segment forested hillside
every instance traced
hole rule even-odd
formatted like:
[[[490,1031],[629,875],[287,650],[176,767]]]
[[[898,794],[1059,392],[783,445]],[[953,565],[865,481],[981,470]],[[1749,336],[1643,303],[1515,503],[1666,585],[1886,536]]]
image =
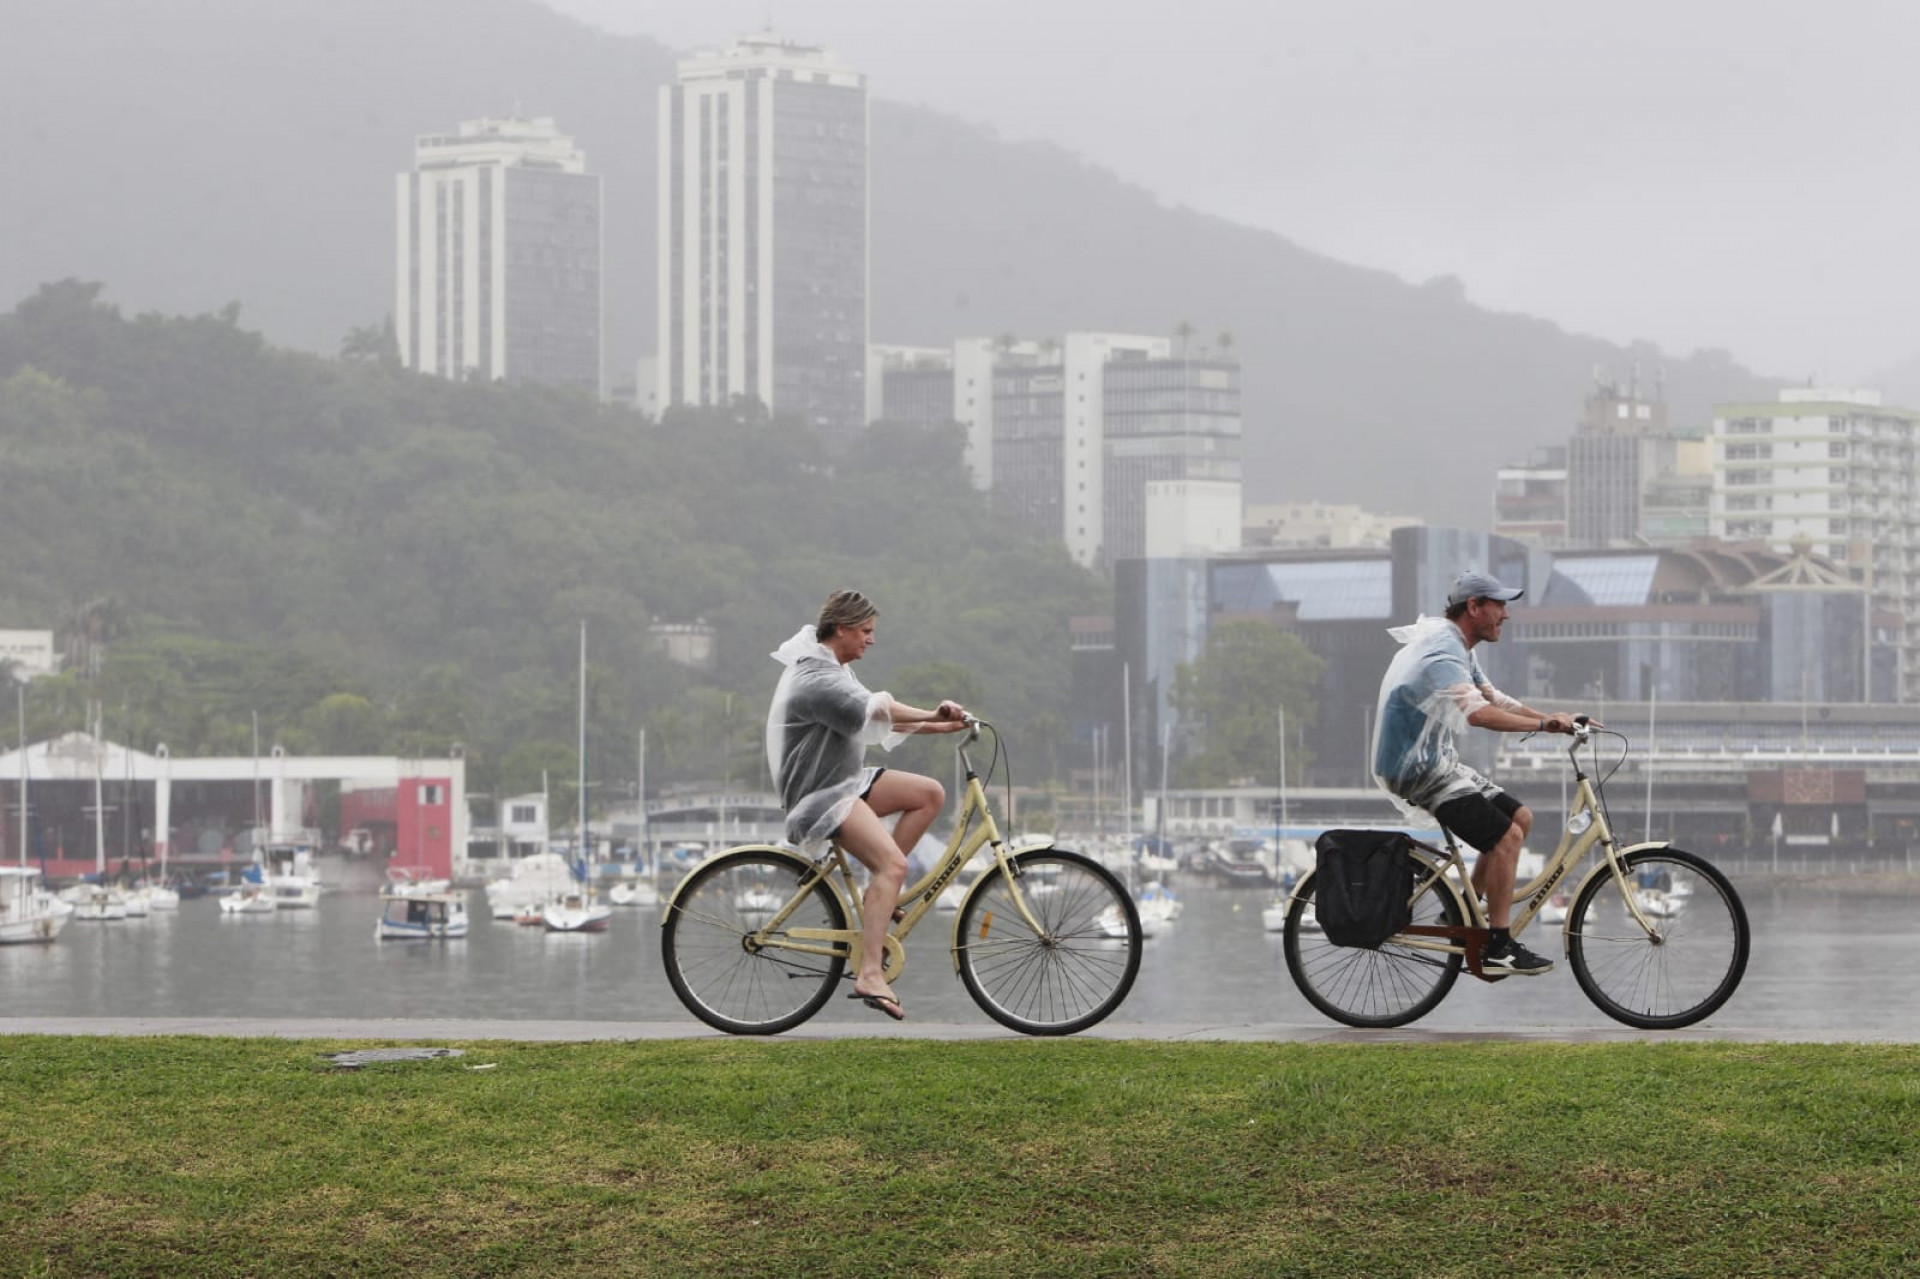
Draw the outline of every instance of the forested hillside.
[[[271,348],[236,315],[126,318],[100,300],[99,287],[70,281],[45,287],[0,321],[0,616],[5,625],[95,634],[106,657],[97,678],[73,673],[33,685],[30,733],[37,737],[81,727],[86,701],[99,701],[109,734],[146,748],[163,739],[178,753],[246,750],[255,711],[265,737],[298,750],[443,750],[464,743],[478,788],[538,786],[540,767],[572,772],[578,622],[588,622],[593,772],[612,781],[633,776],[638,729],[648,727],[650,781],[708,778],[758,785],[760,720],[777,668],[765,655],[814,613],[828,589],[855,584],[882,603],[881,643],[862,669],[868,683],[915,698],[945,693],[970,699],[1025,744],[1023,780],[1039,780],[1063,736],[1068,678],[1065,618],[1110,607],[1105,586],[1050,546],[1002,530],[961,476],[959,434],[875,427],[847,457],[827,457],[804,431],[753,412],[672,414],[662,423],[565,393],[417,377],[378,359],[331,359]],[[690,672],[649,649],[652,621],[713,623],[720,650],[712,672]]]

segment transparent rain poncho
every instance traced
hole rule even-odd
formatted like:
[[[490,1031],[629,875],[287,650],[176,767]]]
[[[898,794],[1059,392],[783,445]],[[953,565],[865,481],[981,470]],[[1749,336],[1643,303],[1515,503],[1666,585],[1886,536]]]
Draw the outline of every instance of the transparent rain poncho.
[[[1376,712],[1372,762],[1376,781],[1410,817],[1431,813],[1440,805],[1469,794],[1497,790],[1489,780],[1460,760],[1456,742],[1474,712],[1488,705],[1515,707],[1520,703],[1491,687],[1455,624],[1444,618],[1422,616],[1412,625],[1388,629],[1402,646],[1385,673]]]
[[[814,625],[805,626],[770,655],[786,668],[775,690],[766,725],[766,742],[769,765],[787,813],[786,839],[798,846],[818,845],[833,836],[879,770],[863,764],[866,746],[877,743],[890,750],[908,735],[892,728],[893,697],[885,692],[873,693],[817,639]]]

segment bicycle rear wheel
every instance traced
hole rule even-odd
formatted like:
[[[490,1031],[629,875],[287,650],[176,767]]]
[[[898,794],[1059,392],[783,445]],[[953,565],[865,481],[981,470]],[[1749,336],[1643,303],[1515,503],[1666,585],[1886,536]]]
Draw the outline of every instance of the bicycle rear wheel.
[[[1750,949],[1750,929],[1742,902],[1723,873],[1702,858],[1680,849],[1648,849],[1625,856],[1627,885],[1606,871],[1588,881],[1574,902],[1567,927],[1569,962],[1582,990],[1605,1014],[1641,1029],[1670,1029],[1692,1025],[1720,1008],[1734,992],[1744,973]],[[1632,892],[1653,929],[1651,934],[1634,919],[1626,904],[1626,892]]]
[[[1013,897],[1014,886],[999,865],[987,871],[963,904],[956,931],[960,974],[971,996],[990,1017],[1012,1029],[1032,1035],[1063,1035],[1080,1031],[1103,1020],[1123,1002],[1137,975],[1143,938],[1136,908],[1124,886],[1110,871],[1086,856],[1065,850],[1045,849],[1016,855],[1021,898],[1040,929],[1036,932]]]
[[[815,950],[831,946],[835,953],[825,954],[789,949],[784,943],[792,929],[845,929],[847,916],[839,897],[826,882],[817,880],[775,933],[757,939],[758,930],[794,897],[811,868],[803,858],[775,849],[755,849],[724,853],[695,869],[671,900],[663,922],[662,957],[669,983],[688,1010],[708,1025],[733,1034],[774,1034],[791,1028],[815,1014],[833,993],[846,967],[846,947],[822,941],[794,942]]]
[[[1423,938],[1417,947],[1398,934],[1375,949],[1340,946],[1328,941],[1313,918],[1315,873],[1309,873],[1296,888],[1285,922],[1283,949],[1287,968],[1300,993],[1320,1012],[1347,1025],[1365,1028],[1388,1028],[1409,1024],[1431,1011],[1449,993],[1464,963],[1462,953],[1429,948],[1447,944],[1438,938]],[[1416,892],[1412,902],[1412,925],[1456,926],[1463,923],[1455,900],[1424,862],[1415,871]]]

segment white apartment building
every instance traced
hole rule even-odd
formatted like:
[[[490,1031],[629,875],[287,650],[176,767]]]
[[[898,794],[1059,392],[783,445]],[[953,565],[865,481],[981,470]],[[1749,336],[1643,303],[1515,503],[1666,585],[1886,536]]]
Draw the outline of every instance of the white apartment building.
[[[824,50],[763,33],[739,38],[725,51],[701,53],[679,63],[677,83],[660,88],[657,403],[664,409],[680,405],[724,405],[739,397],[754,398],[776,415],[799,418],[831,434],[845,434],[865,425],[868,318],[868,112],[866,80]]]
[[[477,119],[459,124],[458,132],[417,138],[414,171],[398,175],[395,325],[402,363],[417,371],[455,378],[470,376],[567,386],[598,396],[602,390],[601,181],[586,171],[584,155],[550,118]]]
[[[1878,392],[1794,387],[1780,391],[1778,403],[1716,405],[1711,439],[1713,476],[1708,515],[1710,536],[1731,541],[1758,540],[1781,552],[1804,546],[1844,567],[1850,577],[1868,587],[1876,612],[1897,626],[1898,688],[1901,702],[1920,701],[1920,485],[1916,481],[1916,462],[1920,460],[1920,411],[1882,406]]]
[[[1078,564],[1108,570],[1119,560],[1147,556],[1153,544],[1199,544],[1216,551],[1238,548],[1241,472],[1240,362],[1224,352],[1178,350],[1172,338],[1100,332],[1069,332],[1059,339],[961,338],[950,348],[873,347],[869,416],[904,422],[957,422],[967,430],[966,462],[976,487],[993,491],[996,510],[1025,528],[1062,541]],[[1154,538],[1148,530],[1150,493],[1164,538]]]

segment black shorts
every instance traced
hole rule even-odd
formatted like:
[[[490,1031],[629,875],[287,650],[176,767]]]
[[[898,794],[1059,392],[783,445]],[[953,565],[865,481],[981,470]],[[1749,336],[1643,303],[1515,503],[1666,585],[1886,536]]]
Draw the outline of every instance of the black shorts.
[[[860,797],[863,801],[871,794],[874,787],[886,770],[885,766],[876,768],[873,776],[866,787],[862,792]]]
[[[1496,790],[1491,796],[1479,793],[1469,794],[1439,805],[1433,812],[1440,824],[1470,846],[1483,853],[1491,851],[1506,834],[1522,804],[1507,792]]]

